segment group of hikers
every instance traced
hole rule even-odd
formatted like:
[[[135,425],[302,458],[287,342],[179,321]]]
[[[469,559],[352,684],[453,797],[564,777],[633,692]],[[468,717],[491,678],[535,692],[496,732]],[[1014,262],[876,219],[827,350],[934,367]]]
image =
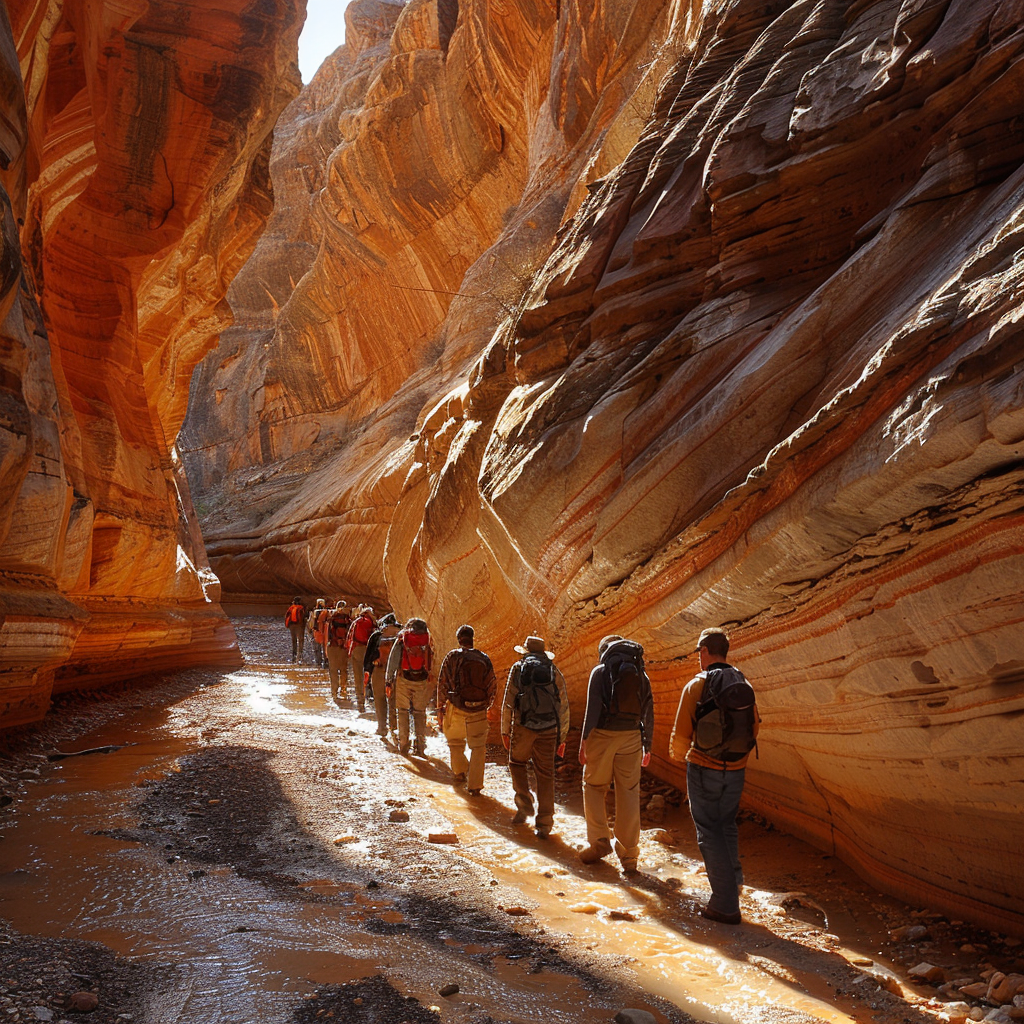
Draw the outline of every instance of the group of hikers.
[[[373,702],[379,737],[396,736],[400,753],[425,755],[428,704],[434,699],[437,723],[448,744],[454,786],[465,786],[469,797],[479,797],[483,789],[489,713],[497,695],[497,681],[490,657],[475,647],[475,629],[466,623],[456,631],[457,646],[446,653],[435,675],[432,639],[426,621],[414,616],[401,625],[393,612],[376,621],[372,607],[338,601],[333,609],[321,598],[309,614],[300,598],[295,598],[284,617],[292,639],[292,662],[302,658],[306,633],[310,635],[315,666],[328,668],[332,699],[338,704],[347,693],[350,664],[357,706],[364,713],[367,699]],[[728,663],[729,637],[724,629],[710,627],[701,633],[696,646],[701,671],[683,687],[669,744],[669,758],[686,765],[688,802],[712,894],[701,914],[710,920],[733,925],[741,922],[739,892],[744,881],[738,853],[737,816],[748,756],[755,746],[760,721],[754,691],[740,670]],[[640,778],[651,757],[654,723],[654,699],[641,644],[614,633],[601,639],[589,679],[578,759],[583,766],[583,798],[588,845],[577,853],[581,862],[592,865],[615,853],[625,874],[637,873],[640,850]],[[555,760],[564,756],[571,717],[566,682],[542,636],[529,636],[513,649],[520,657],[509,670],[500,707],[500,733],[515,794],[514,825],[532,821],[538,837],[545,838],[553,831]],[[614,824],[608,822],[606,794],[614,788]],[[531,789],[528,767],[532,764],[536,785]]]

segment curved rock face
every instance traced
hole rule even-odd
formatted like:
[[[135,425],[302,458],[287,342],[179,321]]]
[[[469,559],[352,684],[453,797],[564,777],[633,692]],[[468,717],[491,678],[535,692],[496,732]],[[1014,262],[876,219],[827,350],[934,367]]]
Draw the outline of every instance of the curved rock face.
[[[748,802],[857,866],[882,886],[1000,928],[1021,928],[1024,887],[1017,866],[1024,830],[1024,601],[1024,370],[1021,336],[1024,218],[1024,34],[1019,3],[982,0],[562,4],[361,0],[351,8],[348,42],[290,109],[273,158],[279,210],[230,296],[237,319],[194,383],[185,455],[202,504],[212,565],[233,596],[298,591],[370,595],[426,617],[445,640],[467,619],[500,667],[526,631],[546,634],[579,700],[599,637],[620,631],[644,642],[658,699],[655,762],[662,774],[680,780],[667,743],[679,690],[698,668],[691,649],[703,624],[729,625],[735,660],[757,685],[764,722],[759,756],[748,772]]]
[[[184,415],[192,369],[231,317],[224,298],[229,281],[251,252],[271,206],[268,160],[272,120],[298,88],[294,57],[300,20],[297,0],[115,3],[98,0],[8,0],[9,24],[0,24],[2,181],[5,194],[0,357],[0,726],[37,719],[49,705],[50,692],[171,666],[239,660],[232,630],[219,607],[219,585],[209,568],[175,442]]]

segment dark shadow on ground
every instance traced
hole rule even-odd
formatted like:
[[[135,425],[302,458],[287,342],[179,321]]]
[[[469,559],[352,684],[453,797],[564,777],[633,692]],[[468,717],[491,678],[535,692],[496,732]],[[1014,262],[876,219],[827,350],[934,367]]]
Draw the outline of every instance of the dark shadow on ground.
[[[577,978],[594,994],[628,993],[635,1005],[648,1005],[674,1024],[689,1024],[693,1019],[673,1005],[603,976],[580,955],[565,955],[532,936],[518,931],[487,907],[477,906],[439,886],[432,893],[428,883],[409,889],[392,884],[384,864],[380,872],[367,871],[305,829],[270,765],[276,754],[253,746],[209,746],[178,760],[178,769],[149,784],[138,809],[142,820],[137,829],[112,830],[106,833],[119,839],[163,846],[168,859],[180,857],[202,864],[222,864],[271,888],[278,899],[351,907],[360,891],[371,887],[392,902],[404,920],[393,923],[370,915],[359,927],[376,934],[407,933],[455,958],[462,957],[490,967],[497,956]],[[418,864],[446,869],[450,854],[427,843],[416,855]],[[414,767],[428,778],[440,780],[451,775],[445,764],[433,758],[413,758]],[[314,892],[299,886],[301,874],[332,878],[340,887],[333,893]],[[485,951],[468,953],[450,942],[486,947]]]

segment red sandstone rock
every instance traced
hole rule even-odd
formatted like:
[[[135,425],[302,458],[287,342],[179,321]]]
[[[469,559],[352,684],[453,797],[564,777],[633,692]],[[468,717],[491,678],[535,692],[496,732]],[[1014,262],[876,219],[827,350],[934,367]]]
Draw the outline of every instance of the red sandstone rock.
[[[174,442],[185,414],[191,370],[228,319],[225,289],[250,252],[270,207],[267,161],[272,120],[297,87],[293,61],[299,21],[298,0],[278,0],[257,6],[238,0],[216,4],[105,3],[100,0],[10,0],[0,51],[2,182],[11,203],[3,224],[2,322],[0,340],[0,727],[34,720],[47,708],[51,692],[133,674],[196,663],[238,661],[233,633],[219,606],[219,585],[209,569]]]
[[[546,633],[578,701],[600,636],[624,631],[645,643],[657,695],[656,770],[680,781],[666,748],[679,688],[697,668],[691,649],[701,625],[725,623],[734,631],[734,655],[759,688],[765,731],[747,779],[750,804],[839,855],[886,888],[1010,930],[1019,929],[1024,638],[1019,580],[1024,577],[1024,406],[1020,346],[1024,172],[1024,46],[1019,3],[724,3],[700,6],[570,4],[508,3],[499,19],[485,0],[433,5],[395,9],[367,0],[355,5],[348,46],[290,109],[273,161],[283,203],[231,297],[238,323],[203,367],[188,430],[189,461],[206,508],[211,562],[230,593],[363,592],[428,617],[440,638],[469,618],[500,669],[525,632]]]

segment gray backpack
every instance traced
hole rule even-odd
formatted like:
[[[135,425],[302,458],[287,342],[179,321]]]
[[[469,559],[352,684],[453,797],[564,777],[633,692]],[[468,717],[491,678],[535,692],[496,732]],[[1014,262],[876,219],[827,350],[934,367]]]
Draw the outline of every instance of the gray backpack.
[[[535,731],[545,731],[559,726],[561,697],[552,663],[545,655],[528,654],[520,661],[519,690],[515,702],[521,725]]]

